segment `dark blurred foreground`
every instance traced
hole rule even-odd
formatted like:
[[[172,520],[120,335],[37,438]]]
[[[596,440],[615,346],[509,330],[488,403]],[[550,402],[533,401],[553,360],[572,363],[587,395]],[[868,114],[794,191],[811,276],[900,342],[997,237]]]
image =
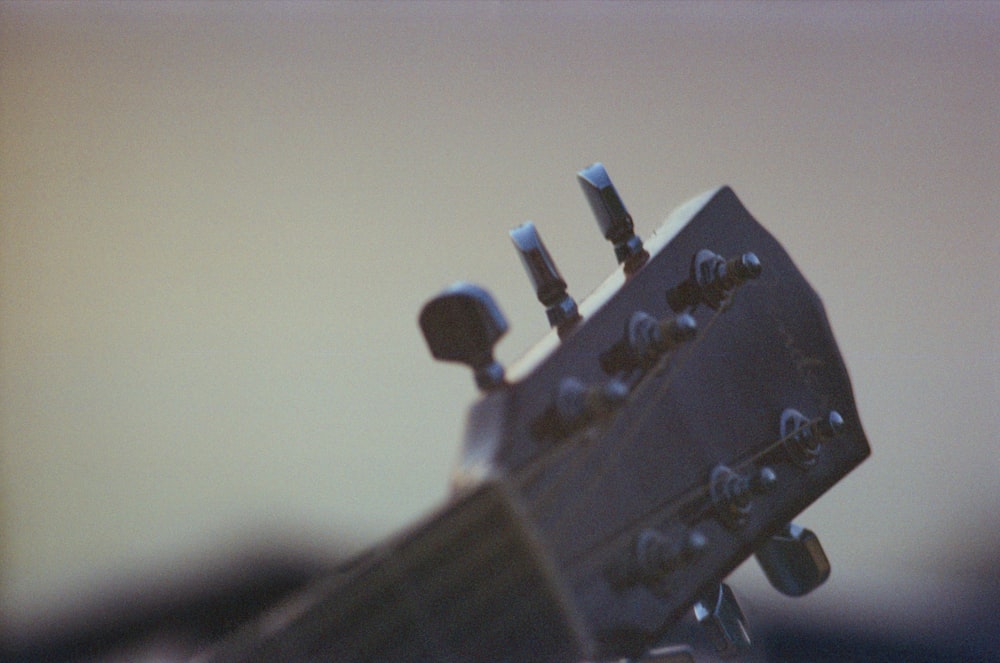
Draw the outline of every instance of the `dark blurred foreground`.
[[[123,588],[92,599],[87,606],[48,620],[40,620],[11,632],[9,623],[0,632],[0,663],[136,662],[163,663],[183,661],[319,576],[331,572],[333,565],[310,558],[273,556],[249,557],[234,564],[231,560],[155,587]],[[1000,660],[1000,576],[987,568],[986,573],[952,592],[951,598],[936,604],[934,615],[914,614],[908,622],[870,620],[859,626],[857,619],[806,620],[758,606],[750,616],[755,648],[744,660],[753,662],[872,663],[988,662]],[[697,663],[716,661],[694,624],[682,624],[676,633],[695,649]]]

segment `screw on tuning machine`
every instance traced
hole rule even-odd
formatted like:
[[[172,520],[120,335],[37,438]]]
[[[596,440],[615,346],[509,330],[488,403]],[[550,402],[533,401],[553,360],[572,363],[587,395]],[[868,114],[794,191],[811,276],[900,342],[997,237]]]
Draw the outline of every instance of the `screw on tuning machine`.
[[[578,180],[586,197],[604,237],[613,244],[618,263],[624,264],[626,275],[634,272],[647,260],[648,254],[643,247],[642,239],[635,234],[633,221],[602,163],[598,162],[579,172]]]
[[[542,241],[533,223],[529,221],[510,231],[510,236],[536,293],[538,300],[545,306],[549,324],[560,332],[567,330],[580,318],[576,302],[567,292],[567,285]]]
[[[492,296],[484,288],[465,282],[452,285],[425,305],[419,315],[419,323],[432,354],[436,359],[464,363],[472,368],[477,385],[483,392],[504,384],[504,369],[493,357],[493,347],[508,328],[507,322]]]
[[[727,302],[733,290],[748,280],[755,279],[759,276],[762,270],[761,262],[754,253],[746,253],[728,260],[708,249],[702,249],[695,254],[692,259],[689,278],[667,292],[667,302],[676,313],[703,303],[711,308],[716,309]]]
[[[755,555],[768,580],[773,587],[783,594],[795,597],[807,594],[825,582],[830,574],[831,566],[817,536],[811,531],[790,522],[778,533],[767,540],[755,550]]]

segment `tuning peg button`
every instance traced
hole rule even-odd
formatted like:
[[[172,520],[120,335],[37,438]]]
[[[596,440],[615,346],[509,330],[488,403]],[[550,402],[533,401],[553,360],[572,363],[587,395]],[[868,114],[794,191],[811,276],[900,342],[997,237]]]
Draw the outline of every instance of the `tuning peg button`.
[[[603,164],[598,162],[579,172],[578,180],[586,197],[604,237],[613,244],[616,257],[620,264],[624,263],[627,272],[634,271],[649,257],[643,246],[642,239],[635,234],[633,220],[616,190]]]
[[[817,536],[811,531],[789,522],[778,534],[771,537],[756,549],[755,555],[768,580],[773,587],[783,594],[795,597],[807,594],[825,582],[830,574],[831,566]]]
[[[535,290],[537,298],[546,308],[546,312],[550,325],[560,330],[566,329],[580,318],[576,302],[567,292],[567,285],[542,241],[533,223],[529,221],[510,231],[510,236]]]
[[[419,323],[433,357],[440,360],[464,363],[472,368],[477,385],[482,390],[490,390],[503,384],[504,369],[493,357],[493,347],[508,329],[507,322],[492,296],[481,287],[468,283],[456,283],[428,302],[423,308],[419,317]]]
[[[706,630],[708,636],[719,653],[723,655],[731,655],[750,649],[751,641],[746,619],[731,589],[725,583],[721,583],[693,605],[696,619]]]

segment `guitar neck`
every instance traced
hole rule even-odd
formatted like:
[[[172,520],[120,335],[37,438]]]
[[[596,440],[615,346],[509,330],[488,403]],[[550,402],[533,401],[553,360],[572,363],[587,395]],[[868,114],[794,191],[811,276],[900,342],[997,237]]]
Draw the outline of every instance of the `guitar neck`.
[[[321,582],[215,648],[201,660],[211,663],[266,661],[334,661],[338,663],[385,661],[466,661],[473,660],[566,662],[580,660],[586,649],[578,622],[536,539],[508,492],[496,484],[488,484],[455,499],[420,525],[361,556],[344,571]]]

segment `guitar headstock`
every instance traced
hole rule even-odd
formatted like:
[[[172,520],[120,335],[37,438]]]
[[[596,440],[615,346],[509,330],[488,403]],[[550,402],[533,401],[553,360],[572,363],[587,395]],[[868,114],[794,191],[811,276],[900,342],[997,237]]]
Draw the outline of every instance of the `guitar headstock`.
[[[818,297],[776,240],[756,222],[728,187],[709,192],[678,208],[661,229],[643,242],[602,165],[596,164],[580,173],[580,184],[620,265],[601,287],[577,306],[531,223],[510,233],[553,329],[526,357],[505,371],[493,360],[492,348],[507,327],[502,315],[485,290],[461,283],[428,303],[420,322],[435,357],[469,363],[484,394],[471,410],[463,457],[456,472],[456,489],[496,482],[512,496],[547,557],[588,644],[586,655],[603,659],[636,655],[659,643],[673,624],[691,607],[724,649],[738,648],[746,638],[740,610],[721,581],[748,556],[756,553],[773,585],[788,595],[804,594],[825,581],[830,567],[815,535],[789,522],[871,453],[853,399],[850,382]]]

